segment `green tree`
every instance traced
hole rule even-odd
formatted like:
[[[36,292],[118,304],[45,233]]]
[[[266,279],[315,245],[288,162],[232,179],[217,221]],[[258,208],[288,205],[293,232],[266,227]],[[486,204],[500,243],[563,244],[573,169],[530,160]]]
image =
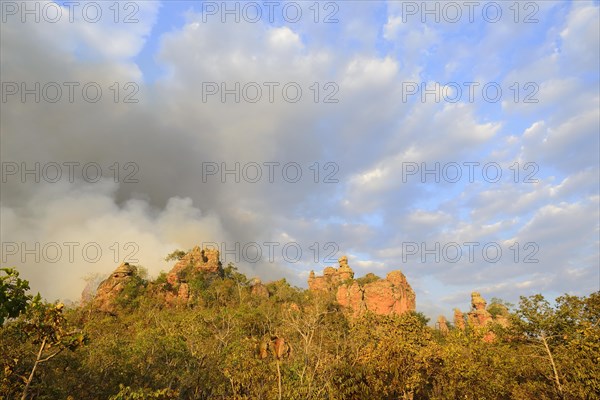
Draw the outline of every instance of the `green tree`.
[[[43,302],[38,294],[32,301],[28,308],[20,325],[23,332],[33,340],[33,344],[39,345],[39,347],[34,363],[29,375],[25,380],[25,386],[22,393],[21,400],[25,400],[36,371],[39,365],[49,361],[66,349],[73,350],[82,345],[86,342],[86,336],[79,330],[70,328],[63,314],[64,305],[61,303],[55,304],[51,304]]]
[[[567,295],[559,297],[556,301],[555,319],[556,323],[554,330],[556,337],[554,341],[557,361],[562,367],[562,385],[565,396],[569,398],[600,399],[600,393],[600,292],[596,292],[587,297],[582,297]]]
[[[508,310],[512,308],[514,305],[499,298],[493,297],[490,301],[490,303],[487,308],[487,310],[492,316],[494,318],[501,316],[507,317],[509,313]]]
[[[165,261],[178,261],[182,259],[187,253],[187,252],[182,250],[176,249],[178,250],[175,250],[171,253],[166,256]]]
[[[432,345],[432,338],[431,329],[424,325],[417,313],[408,313],[386,317],[368,314],[353,323],[350,336],[351,348],[349,366],[353,371],[349,373],[348,380],[355,383],[345,395],[350,398],[407,399],[422,398],[426,392],[429,384],[433,362],[433,356],[429,350]],[[344,391],[349,388],[339,388]]]
[[[558,298],[554,307],[540,294],[528,297],[521,297],[512,325],[513,331],[529,344],[532,350],[532,356],[544,355],[559,398],[599,398],[600,384],[598,364],[600,360],[600,329],[598,325],[600,310],[600,295],[597,291],[588,297],[565,295]]]
[[[540,343],[552,370],[553,379],[560,399],[564,397],[559,371],[559,367],[556,363],[552,348],[554,340],[558,339],[559,335],[557,330],[558,324],[557,316],[555,311],[548,301],[540,294],[538,294],[528,297],[521,296],[519,306],[516,311],[516,317],[513,321],[514,328],[520,333],[524,335],[528,341]]]
[[[9,268],[0,268],[0,327],[6,319],[18,317],[26,308],[32,297],[32,296],[25,293],[29,290],[29,282],[19,278],[19,273],[15,269]]]
[[[174,391],[167,388],[158,390],[147,389],[147,388],[135,390],[128,386],[121,385],[119,386],[120,390],[119,393],[110,397],[109,400],[151,400],[149,399],[163,400],[174,399],[178,398],[178,393]]]

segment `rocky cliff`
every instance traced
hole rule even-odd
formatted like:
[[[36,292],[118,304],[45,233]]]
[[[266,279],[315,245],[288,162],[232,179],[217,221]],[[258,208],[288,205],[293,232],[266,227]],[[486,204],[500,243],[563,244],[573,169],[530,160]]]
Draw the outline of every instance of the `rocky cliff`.
[[[219,251],[215,249],[202,249],[198,246],[195,246],[191,251],[187,253],[178,261],[167,275],[167,281],[172,285],[176,285],[187,281],[190,277],[199,272],[214,273],[221,273],[223,269],[221,264]]]
[[[197,246],[181,257],[166,276],[166,282],[155,286],[151,295],[161,298],[168,305],[186,305],[190,300],[190,292],[189,281],[200,274],[204,273],[208,275],[221,275],[223,271],[218,250],[208,249],[201,249]],[[91,302],[93,309],[115,315],[119,311],[118,299],[127,295],[126,288],[133,292],[143,285],[143,280],[137,276],[137,268],[126,263],[122,263],[109,277],[100,284]],[[263,287],[258,287],[257,291],[264,295]]]
[[[352,316],[359,316],[368,311],[381,315],[401,314],[405,312],[415,310],[415,294],[401,271],[391,271],[384,280],[371,274],[364,278],[354,280],[354,273],[348,264],[348,259],[344,256],[338,260],[339,268],[329,267],[325,268],[322,276],[316,276],[312,270],[308,282],[309,290],[331,293],[348,314]],[[166,275],[166,281],[150,284],[148,293],[162,300],[168,306],[189,305],[193,301],[190,286],[197,277],[210,280],[223,275],[223,271],[218,250],[195,248],[183,255]],[[117,300],[127,294],[126,287],[132,291],[147,283],[137,276],[136,268],[124,262],[100,285],[92,302],[94,309],[113,314],[118,311]],[[249,286],[251,296],[268,298],[270,294],[266,286],[258,279],[254,279]]]
[[[101,282],[92,301],[92,307],[97,310],[111,314],[116,314],[118,308],[117,305],[117,299],[123,292],[128,285],[136,284],[135,275],[138,269],[125,262],[120,265],[107,279]]]
[[[338,260],[339,268],[329,267],[325,268],[322,276],[317,276],[311,271],[308,282],[310,290],[315,291],[334,292],[337,301],[351,316],[358,316],[368,311],[381,315],[401,314],[405,312],[415,310],[415,293],[408,283],[403,273],[399,271],[391,271],[385,279],[376,279],[365,283],[354,279],[354,273],[348,264],[347,256],[343,256]]]

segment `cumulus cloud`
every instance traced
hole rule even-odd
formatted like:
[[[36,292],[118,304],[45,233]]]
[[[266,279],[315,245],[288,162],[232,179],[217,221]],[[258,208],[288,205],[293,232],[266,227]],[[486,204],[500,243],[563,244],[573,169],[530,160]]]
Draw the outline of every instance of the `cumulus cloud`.
[[[511,17],[496,23],[423,23],[415,17],[404,23],[401,3],[350,2],[339,4],[338,23],[316,23],[309,9],[301,22],[222,23],[220,18],[208,18],[190,5],[181,24],[160,20],[169,3],[141,2],[137,24],[88,23],[80,18],[73,22],[29,24],[13,19],[2,25],[2,82],[68,82],[95,83],[103,89],[101,102],[85,102],[78,87],[76,101],[21,101],[18,94],[2,105],[1,161],[13,165],[79,162],[73,181],[21,183],[20,170],[1,184],[2,243],[99,242],[105,257],[100,261],[38,263],[11,256],[33,287],[49,297],[77,298],[88,272],[107,274],[135,247],[123,248],[128,242],[137,244],[136,258],[154,274],[170,267],[162,260],[168,252],[203,242],[227,243],[297,242],[304,252],[300,261],[288,262],[279,253],[275,261],[238,262],[244,272],[267,279],[285,277],[298,286],[304,285],[309,270],[336,263],[337,257],[347,253],[358,275],[371,271],[383,276],[391,269],[402,269],[417,291],[418,306],[434,314],[450,307],[472,289],[514,301],[521,292],[590,292],[597,269],[598,86],[597,61],[597,4],[545,2],[537,12],[542,24],[515,24]],[[473,242],[495,241],[506,247],[517,241],[538,243],[541,262],[533,266],[511,262],[423,263],[416,258],[403,262],[403,242]],[[490,183],[478,172],[475,181],[448,182],[423,182],[420,175],[402,177],[407,162],[428,165],[470,162],[498,164],[504,173],[501,181]],[[407,84],[422,83],[432,88],[451,82],[498,82],[505,92],[498,103],[462,98],[454,103],[417,94],[407,97]],[[538,82],[537,103],[514,102],[512,83]],[[101,179],[88,183],[80,168],[88,162],[101,166]],[[250,184],[241,174],[249,164],[261,166],[262,180]],[[292,183],[281,170],[292,161],[301,167],[302,178]],[[526,162],[535,162],[537,183],[523,183]],[[297,103],[285,98],[286,83],[302,89]],[[136,58],[153,43],[152,63]],[[268,162],[277,163],[273,182],[268,182]],[[154,80],[147,79],[150,68],[162,71]],[[513,179],[515,161],[519,163],[519,182]],[[270,102],[269,82],[277,82]],[[257,101],[248,101],[258,90],[263,94]],[[138,103],[122,102],[131,93]],[[219,170],[206,176],[208,165]],[[118,242],[119,256],[109,247]],[[320,19],[334,10],[321,10]],[[235,172],[221,176],[222,168]]]

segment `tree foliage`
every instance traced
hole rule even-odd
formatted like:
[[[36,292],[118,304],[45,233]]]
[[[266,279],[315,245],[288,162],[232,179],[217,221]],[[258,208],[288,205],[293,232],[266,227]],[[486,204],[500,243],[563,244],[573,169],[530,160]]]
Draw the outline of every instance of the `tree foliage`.
[[[15,269],[9,268],[0,268],[0,325],[2,325],[7,318],[15,318],[21,314],[25,310],[28,303],[32,298],[32,296],[25,293],[29,290],[29,283],[26,281],[19,278],[19,273]]]
[[[551,303],[540,295],[524,297],[509,315],[511,325],[494,327],[495,341],[485,342],[481,331],[453,329],[443,335],[430,326],[423,313],[413,312],[391,316],[365,315],[359,318],[349,318],[330,294],[309,292],[292,286],[284,279],[266,284],[270,297],[252,296],[251,282],[230,263],[221,274],[191,274],[188,281],[192,300],[185,306],[167,306],[157,298],[157,288],[165,284],[165,275],[152,282],[142,278],[118,299],[123,311],[115,316],[90,311],[84,307],[66,308],[60,304],[50,304],[26,294],[27,282],[17,283],[15,273],[11,272],[11,289],[4,292],[26,299],[24,307],[0,328],[0,356],[4,371],[0,397],[19,398],[25,390],[26,398],[45,399],[69,398],[128,399],[370,399],[600,399],[600,375],[600,296],[598,292],[586,297],[566,295]],[[497,301],[498,306],[498,312],[509,313],[505,303]]]

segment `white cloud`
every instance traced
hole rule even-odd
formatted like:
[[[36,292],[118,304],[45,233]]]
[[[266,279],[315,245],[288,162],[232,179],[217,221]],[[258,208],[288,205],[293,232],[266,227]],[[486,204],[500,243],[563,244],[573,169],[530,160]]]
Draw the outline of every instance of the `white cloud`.
[[[598,48],[600,48],[600,16],[598,12],[597,6],[590,2],[576,2],[568,16],[566,25],[560,33],[563,44],[562,48],[564,60],[578,60],[574,65],[570,64],[569,69],[574,67],[582,71],[597,71],[600,67],[600,58],[598,54]]]
[[[597,76],[597,4],[540,3],[539,18],[555,18],[543,24],[515,24],[509,20],[487,25],[401,23],[399,2],[388,3],[385,17],[368,2],[340,3],[339,24],[314,24],[311,18],[295,25],[223,24],[216,18],[204,23],[200,14],[189,12],[185,24],[154,33],[160,5],[145,1],[140,4],[139,25],[95,24],[28,25],[2,24],[3,80],[96,81],[106,88],[116,81],[140,83],[139,104],[63,102],[52,105],[12,102],[2,109],[2,159],[10,161],[95,161],[105,166],[134,160],[139,166],[139,183],[24,185],[11,180],[2,190],[2,241],[59,240],[140,242],[140,262],[155,272],[167,266],[159,259],[175,247],[189,247],[201,241],[298,241],[307,247],[317,241],[321,246],[321,264],[325,243],[332,242],[351,257],[351,265],[362,273],[374,268],[381,274],[400,265],[418,290],[418,304],[438,313],[438,303],[477,289],[515,297],[519,290],[591,290],[592,265],[598,262],[597,241],[598,113]],[[545,262],[528,270],[516,264],[401,265],[403,240],[471,241],[539,241]],[[460,80],[539,82],[538,104],[510,102],[510,92],[501,105],[476,103],[421,102],[418,95],[404,102],[402,82],[446,82]],[[402,182],[402,163],[466,162],[498,162],[508,175],[511,164],[533,161],[539,164],[539,184],[485,183],[424,185],[418,180]],[[202,163],[299,162],[305,179],[295,185],[285,182],[224,184],[218,179],[202,182]],[[276,102],[222,102],[219,94],[203,101],[203,83],[270,82],[296,82],[304,87],[303,100],[297,103]],[[114,268],[114,259],[91,265],[23,266],[35,287],[48,296],[77,297],[79,279],[89,270],[105,273]],[[294,265],[244,265],[246,271],[267,279],[285,276],[297,285],[304,284],[307,269],[318,269],[311,257]],[[169,73],[152,84],[140,82],[148,65],[134,63],[150,34],[160,34],[156,60]],[[313,102],[313,82],[318,82],[323,97],[327,81],[338,84],[337,103]],[[338,184],[323,184],[326,161],[336,162]],[[312,165],[318,161],[321,182],[314,183]],[[564,21],[553,14],[559,7],[569,11]]]
[[[298,49],[302,48],[302,44],[299,35],[289,28],[287,27],[282,27],[280,28],[273,28],[269,33],[269,43],[273,50],[278,51],[282,50],[284,51],[292,49]]]

